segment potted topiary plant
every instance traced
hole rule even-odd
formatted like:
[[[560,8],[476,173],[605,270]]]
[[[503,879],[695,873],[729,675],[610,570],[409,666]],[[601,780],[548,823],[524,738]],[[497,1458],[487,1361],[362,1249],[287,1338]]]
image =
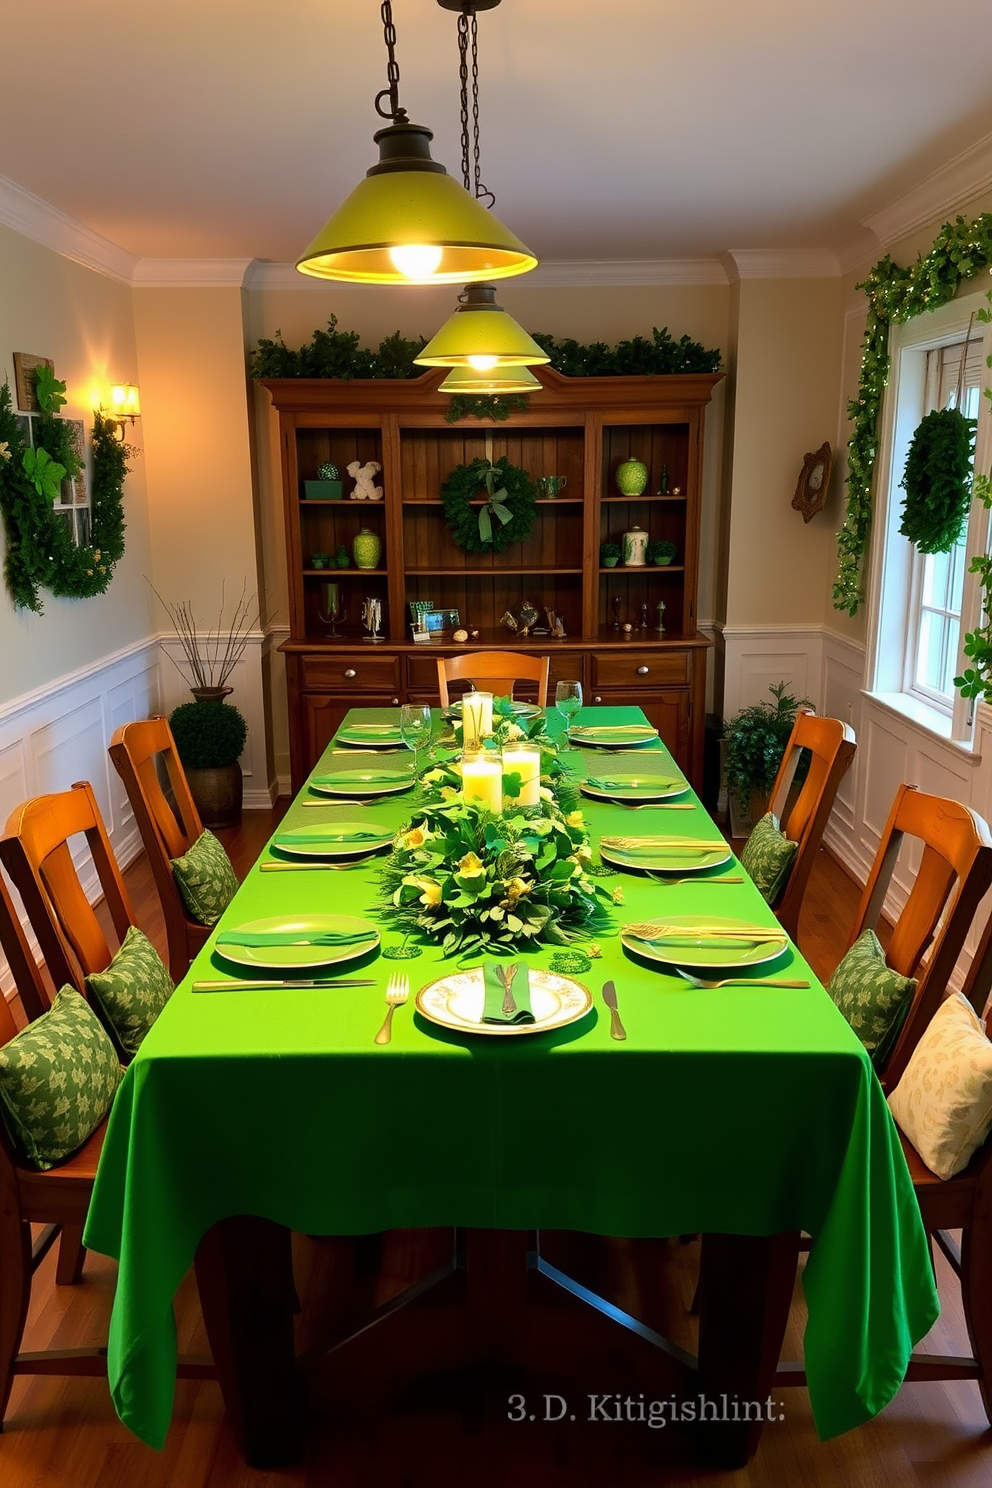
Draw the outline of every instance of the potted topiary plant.
[[[619,544],[611,541],[604,541],[600,546],[600,552],[601,564],[606,567],[614,567],[618,564],[621,554],[621,548]]]
[[[647,561],[658,566],[666,566],[670,564],[676,555],[677,549],[675,543],[668,540],[658,540],[649,543],[646,552]]]
[[[305,500],[341,500],[343,496],[343,483],[340,478],[337,466],[330,462],[326,462],[319,467],[316,480],[307,480],[303,482]]]
[[[797,698],[786,692],[786,681],[769,687],[775,703],[761,702],[744,708],[724,726],[723,741],[724,774],[730,802],[732,833],[735,837],[746,836],[754,824],[768,810],[768,797],[780,764],[798,712],[811,706],[808,699]]]
[[[169,720],[179,756],[186,773],[192,795],[204,825],[208,827],[234,825],[241,821],[243,788],[243,776],[238,761],[247,739],[247,724],[239,709],[223,701],[196,701],[182,704],[173,711]]]

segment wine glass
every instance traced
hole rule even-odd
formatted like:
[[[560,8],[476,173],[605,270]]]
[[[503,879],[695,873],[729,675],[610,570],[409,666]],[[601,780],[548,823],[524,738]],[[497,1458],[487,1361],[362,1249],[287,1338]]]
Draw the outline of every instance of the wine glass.
[[[570,726],[572,717],[581,709],[583,704],[582,685],[577,681],[561,681],[556,683],[555,694],[555,706],[557,711],[565,720],[566,728],[565,732],[566,742],[570,744]]]
[[[432,712],[428,705],[403,704],[400,711],[400,728],[402,737],[407,746],[415,753],[415,774],[419,779],[419,756],[421,747],[425,744],[430,745],[432,729]]]

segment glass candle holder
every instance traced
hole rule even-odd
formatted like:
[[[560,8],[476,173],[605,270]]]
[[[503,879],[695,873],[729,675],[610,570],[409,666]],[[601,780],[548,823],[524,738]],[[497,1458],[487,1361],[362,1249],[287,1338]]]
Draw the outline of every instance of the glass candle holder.
[[[462,761],[462,790],[464,802],[498,814],[502,813],[502,761],[499,752],[480,750],[463,752]]]
[[[483,738],[492,733],[493,704],[493,694],[484,692],[472,691],[464,695],[462,701],[462,713],[463,747],[469,751],[481,748]]]
[[[505,743],[502,750],[502,765],[504,776],[514,772],[520,777],[520,787],[518,796],[505,798],[504,805],[507,810],[516,806],[533,807],[538,805],[541,767],[541,753],[539,747],[528,740],[516,740]]]

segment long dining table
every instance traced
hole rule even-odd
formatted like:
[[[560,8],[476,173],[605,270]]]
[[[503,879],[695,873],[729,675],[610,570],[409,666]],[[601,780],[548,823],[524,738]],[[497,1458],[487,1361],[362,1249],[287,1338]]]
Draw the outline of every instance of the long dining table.
[[[855,1428],[881,1410],[900,1387],[910,1350],[930,1329],[939,1312],[928,1246],[892,1119],[869,1058],[793,944],[774,963],[774,977],[808,983],[798,989],[747,984],[766,968],[746,969],[734,986],[695,988],[671,966],[624,949],[617,931],[625,923],[682,915],[725,916],[772,927],[774,918],[752,883],[733,860],[668,884],[633,870],[597,880],[613,904],[614,930],[596,937],[601,955],[579,979],[594,995],[589,1013],[569,1026],[510,1039],[441,1028],[408,1004],[395,1010],[390,1043],[376,1044],[388,975],[406,971],[415,990],[450,969],[438,946],[425,942],[416,960],[383,960],[403,937],[381,922],[382,945],[340,973],[374,985],[234,990],[253,975],[218,954],[213,935],[149,1033],[116,1094],[86,1229],[85,1244],[120,1262],[108,1351],[109,1384],[119,1416],[146,1444],[162,1446],[171,1416],[176,1360],[173,1296],[207,1238],[246,1216],[304,1235],[361,1235],[413,1227],[451,1227],[478,1237],[560,1230],[624,1237],[812,1237],[802,1281],[808,1310],[804,1349],[811,1405],[821,1439]],[[337,911],[378,919],[380,856],[342,870],[268,871],[286,856],[270,843],[239,889],[216,931],[260,920]],[[632,812],[613,800],[582,800],[594,849],[602,836],[666,833],[724,842],[719,830],[689,788],[673,799],[692,810]],[[412,817],[418,788],[358,806],[321,797],[307,784],[291,806],[280,830],[357,817],[394,833]],[[613,751],[572,748],[566,762],[578,778],[621,768]],[[734,1280],[701,1293],[700,1362],[710,1313],[736,1305]],[[368,767],[371,758],[333,740],[316,771]],[[584,709],[577,725],[644,722],[637,708]],[[790,1274],[782,1313],[755,1378],[768,1382],[788,1309]],[[613,980],[627,1039],[615,1039],[600,988]],[[397,722],[398,710],[354,710],[344,724]],[[659,739],[645,747],[654,767],[680,773]],[[526,955],[527,965],[547,969],[557,947],[541,946]],[[214,1332],[214,1355],[238,1351]],[[215,993],[192,990],[203,979],[222,984]]]

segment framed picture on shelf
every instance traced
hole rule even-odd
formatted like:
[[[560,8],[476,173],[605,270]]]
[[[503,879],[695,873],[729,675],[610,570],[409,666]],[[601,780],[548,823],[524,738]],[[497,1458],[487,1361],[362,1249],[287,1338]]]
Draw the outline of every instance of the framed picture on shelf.
[[[426,631],[431,640],[450,640],[454,631],[460,626],[460,615],[458,609],[429,609],[422,612],[420,616],[422,631]]]

